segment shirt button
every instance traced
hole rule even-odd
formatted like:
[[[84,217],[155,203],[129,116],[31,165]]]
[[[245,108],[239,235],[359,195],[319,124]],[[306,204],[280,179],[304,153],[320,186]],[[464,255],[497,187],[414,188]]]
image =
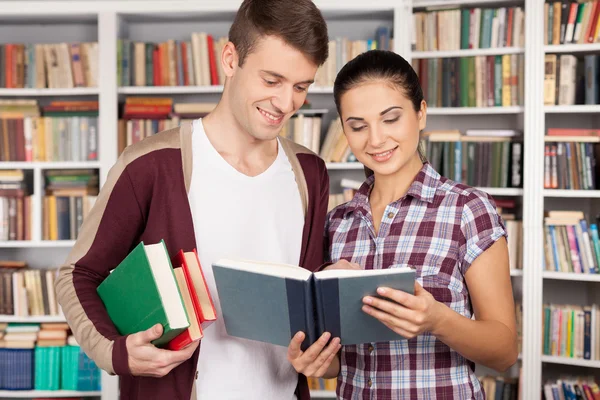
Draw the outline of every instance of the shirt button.
[[[372,381],[370,377],[367,382],[368,387],[372,387]]]
[[[393,212],[389,212],[387,215],[388,218],[391,219],[394,217],[394,213]]]
[[[370,353],[372,353],[374,349],[373,345],[370,344],[368,347],[369,354]]]

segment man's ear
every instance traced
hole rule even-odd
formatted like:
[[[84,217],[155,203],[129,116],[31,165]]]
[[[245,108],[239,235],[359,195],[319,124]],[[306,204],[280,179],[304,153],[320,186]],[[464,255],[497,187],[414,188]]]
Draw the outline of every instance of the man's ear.
[[[229,77],[233,76],[235,71],[238,67],[239,55],[233,43],[229,41],[224,47],[221,54],[221,63],[225,76]]]
[[[420,131],[424,129],[425,129],[426,125],[427,115],[427,105],[425,101],[426,100],[422,100],[421,105],[421,107],[417,114],[417,115],[419,122],[419,129]]]

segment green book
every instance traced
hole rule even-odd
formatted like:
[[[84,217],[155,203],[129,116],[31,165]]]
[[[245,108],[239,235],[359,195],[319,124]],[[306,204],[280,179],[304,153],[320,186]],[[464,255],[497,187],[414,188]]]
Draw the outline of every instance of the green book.
[[[131,334],[146,330],[158,323],[163,326],[163,335],[158,339],[152,342],[156,347],[162,347],[190,326],[189,321],[174,274],[169,255],[163,240],[158,243],[146,245],[142,242],[138,244],[110,275],[98,286],[97,291],[105,306],[110,317],[120,334],[124,335]]]

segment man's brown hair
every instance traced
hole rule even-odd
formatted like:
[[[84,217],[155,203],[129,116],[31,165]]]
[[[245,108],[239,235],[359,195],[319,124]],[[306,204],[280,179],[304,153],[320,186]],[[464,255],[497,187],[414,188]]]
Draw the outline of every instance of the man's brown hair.
[[[311,0],[244,0],[237,13],[229,31],[229,40],[234,44],[239,56],[239,65],[243,66],[246,57],[253,51],[258,39],[264,36],[275,36],[281,39],[289,45],[305,54],[315,65],[320,66],[328,59],[328,35],[326,23],[320,11]]]

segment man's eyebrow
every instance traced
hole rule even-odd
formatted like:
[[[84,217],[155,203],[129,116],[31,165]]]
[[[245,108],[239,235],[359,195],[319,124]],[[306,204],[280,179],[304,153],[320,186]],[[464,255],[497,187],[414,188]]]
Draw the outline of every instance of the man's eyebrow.
[[[261,72],[283,80],[287,80],[287,78],[280,74],[276,72],[267,70],[261,70]],[[309,79],[298,83],[299,84],[310,84],[314,83],[314,80],[313,79]]]

